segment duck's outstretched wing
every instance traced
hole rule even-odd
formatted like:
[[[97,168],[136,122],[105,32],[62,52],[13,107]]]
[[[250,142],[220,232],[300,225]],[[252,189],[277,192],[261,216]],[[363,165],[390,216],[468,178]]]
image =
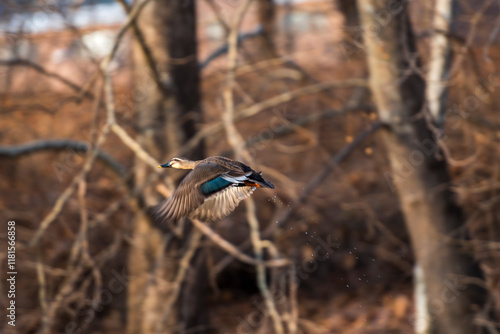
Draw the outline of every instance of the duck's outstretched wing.
[[[204,204],[204,202],[215,194],[244,181],[248,176],[244,172],[229,170],[223,166],[212,162],[207,162],[200,164],[185,177],[171,196],[158,205],[156,212],[157,218],[165,222],[174,222],[183,217],[187,216]]]
[[[185,185],[184,187],[179,186],[170,197],[166,199],[157,206],[156,211],[157,219],[166,222],[174,222],[188,215],[204,202],[204,198],[199,191],[194,191]]]
[[[215,220],[226,216],[232,212],[239,204],[243,200],[251,195],[256,188],[247,186],[241,186],[234,184],[221,191],[214,194],[205,200],[203,204],[194,211],[192,215],[195,218],[205,221]]]

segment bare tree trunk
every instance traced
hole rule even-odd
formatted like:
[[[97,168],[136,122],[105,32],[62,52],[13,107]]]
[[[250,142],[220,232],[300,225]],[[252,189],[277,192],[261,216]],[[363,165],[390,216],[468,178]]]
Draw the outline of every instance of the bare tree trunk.
[[[137,142],[160,161],[166,159],[194,134],[201,118],[199,79],[195,17],[195,1],[179,0],[149,2],[137,22],[147,48],[135,41],[133,48],[134,68],[134,95],[138,118]],[[185,241],[189,239],[187,233],[182,241],[169,233],[165,234],[151,223],[151,218],[139,212],[133,219],[133,242],[130,250],[128,266],[131,278],[128,290],[128,301],[127,334],[173,333],[181,333],[187,328],[200,325],[206,328],[206,309],[203,304],[203,287],[195,285],[206,281],[200,280],[179,286],[168,283],[174,281],[179,267],[179,259],[183,252]],[[135,165],[135,183],[138,188],[142,186],[151,170],[142,160],[137,159]],[[152,206],[157,204],[158,199],[152,187],[146,187],[142,194],[146,206]],[[181,291],[178,298],[177,289],[187,287],[201,292],[194,299],[190,294],[185,307],[185,294]],[[203,148],[202,144],[190,154],[193,159],[201,157]],[[201,264],[200,269],[190,272],[189,276],[198,277],[197,272],[204,271]],[[168,305],[167,300],[175,300],[173,305]],[[195,263],[204,263],[197,259]],[[204,333],[205,329],[196,332]]]
[[[456,11],[456,4],[451,0],[436,0],[433,21],[433,29],[434,31],[431,42],[429,65],[427,77],[427,83],[426,98],[430,114],[435,124],[442,126],[445,111],[447,94],[447,85],[450,78],[450,74],[452,55],[452,50],[448,34],[454,19],[454,14]]]
[[[169,0],[162,1],[160,6],[169,7],[174,14],[171,21],[170,26],[171,35],[169,39],[170,67],[170,73],[172,80],[172,88],[176,103],[177,113],[181,131],[178,135],[181,141],[185,142],[190,138],[194,136],[200,127],[202,120],[201,102],[200,75],[197,54],[196,0]],[[198,146],[186,155],[190,158],[197,159],[203,158],[204,152],[204,143],[200,142]]]
[[[447,93],[447,84],[450,77],[450,73],[452,58],[452,51],[449,38],[446,34],[450,31],[456,9],[452,0],[436,0],[434,5],[433,32],[430,48],[430,55],[427,75],[426,100],[427,105],[432,121],[436,126],[441,127],[443,124],[446,107]],[[428,302],[425,283],[422,268],[418,262],[415,264],[414,279],[415,319],[415,330],[417,334],[426,334],[431,332],[432,326],[430,314],[426,306]]]
[[[200,76],[197,51],[196,4],[196,0],[167,0],[168,5],[164,3],[160,6],[169,6],[174,14],[170,24],[169,52],[170,56],[170,73],[172,80],[176,111],[178,128],[182,131],[178,134],[182,143],[186,142],[198,132],[202,122]],[[205,256],[200,250],[195,256],[191,270],[186,281],[182,286],[180,297],[180,318],[187,330],[195,328],[196,333],[208,333],[208,317],[205,298],[208,287]],[[185,155],[193,159],[204,159],[204,144],[202,140],[196,147]],[[188,225],[185,235],[191,234],[192,226]]]
[[[349,40],[356,39],[360,35],[359,18],[359,12],[355,1],[347,0],[337,0],[338,7],[344,16],[344,32],[346,36]]]
[[[343,33],[344,37],[341,46],[343,54],[346,58],[357,57],[362,56],[362,49],[363,43],[362,36],[362,30],[360,26],[359,17],[359,12],[357,6],[356,1],[348,0],[336,0],[339,9],[342,13],[344,17],[344,22]]]
[[[277,53],[276,48],[274,43],[275,39],[276,30],[275,25],[275,5],[273,0],[257,0],[257,7],[260,24],[262,25],[262,34],[261,39],[262,43],[262,49],[264,52],[266,58],[270,58],[277,57]]]
[[[156,328],[162,324],[162,309],[160,305],[160,300],[166,300],[169,296],[169,290],[162,288],[157,279],[173,280],[176,267],[173,261],[167,267],[171,270],[159,270],[158,264],[166,265],[159,259],[163,252],[164,237],[160,230],[154,228],[149,217],[139,212],[133,219],[133,240],[129,256],[128,268],[131,278],[127,293],[128,299],[127,334],[148,334],[156,332]],[[163,116],[162,109],[171,110],[174,103],[173,95],[167,93],[167,87],[159,87],[153,78],[154,75],[141,46],[138,42],[134,41],[133,49],[134,69],[134,96],[138,119],[137,128],[137,140],[141,146],[157,158],[164,156],[169,147],[172,150],[175,146],[167,147],[166,142],[179,145],[175,141],[159,140],[168,116]],[[159,72],[166,73],[168,61],[168,50],[161,26],[156,26],[157,13],[155,11],[155,3],[151,2],[146,6],[137,22],[146,43],[150,48],[151,56],[154,60]],[[135,184],[140,187],[145,181],[150,170],[148,166],[140,159],[136,159],[135,166]],[[157,202],[152,187],[147,187],[142,194],[146,205],[153,205]],[[178,315],[173,313],[167,326],[175,326]]]
[[[441,333],[468,334],[482,332],[473,320],[476,313],[484,307],[487,291],[463,278],[483,280],[481,270],[470,254],[464,251],[461,241],[469,239],[463,229],[464,220],[462,212],[455,202],[450,188],[451,182],[447,169],[447,164],[433,134],[420,112],[423,106],[425,83],[410,67],[418,64],[413,58],[416,51],[411,28],[406,11],[405,2],[394,3],[382,0],[358,0],[362,23],[368,33],[364,38],[366,44],[371,88],[381,120],[389,124],[383,134],[383,139],[387,148],[392,171],[391,177],[395,186],[410,234],[416,258],[422,269],[421,274],[424,281],[428,313],[430,318],[428,333]]]

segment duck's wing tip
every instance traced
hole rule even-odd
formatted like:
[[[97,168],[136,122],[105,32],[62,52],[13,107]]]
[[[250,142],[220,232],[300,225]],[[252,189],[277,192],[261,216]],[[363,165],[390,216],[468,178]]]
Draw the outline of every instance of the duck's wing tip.
[[[251,181],[257,184],[261,187],[263,188],[267,188],[274,189],[274,185],[269,181],[265,180],[262,176],[262,172],[257,173],[255,172],[254,172],[247,178]]]

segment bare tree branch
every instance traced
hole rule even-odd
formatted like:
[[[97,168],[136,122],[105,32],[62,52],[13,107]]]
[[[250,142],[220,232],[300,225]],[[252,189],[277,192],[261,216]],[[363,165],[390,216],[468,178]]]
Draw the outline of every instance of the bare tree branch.
[[[237,121],[253,116],[264,110],[275,107],[286,102],[289,102],[300,97],[330,89],[337,88],[365,87],[367,83],[366,80],[354,78],[355,79],[337,80],[315,84],[280,94],[244,109],[239,112],[235,113],[234,119]],[[224,129],[223,121],[207,126],[200,131],[184,145],[179,150],[179,155],[184,154],[194,148],[203,139],[209,136],[217,134]]]
[[[198,229],[205,235],[216,245],[228,253],[233,257],[244,263],[251,265],[258,265],[262,264],[267,267],[279,267],[286,266],[290,264],[289,260],[285,259],[276,259],[265,261],[259,260],[251,257],[246,254],[241,252],[238,248],[223,238],[212,229],[202,222],[197,220],[192,220],[193,225]]]
[[[55,140],[43,140],[12,146],[0,146],[0,156],[14,158],[22,157],[23,156],[48,151],[69,151],[82,154],[86,153],[91,148],[89,143],[80,141],[70,140],[69,139],[65,140],[53,139]],[[97,154],[96,158],[101,161],[113,171],[117,175],[122,178],[125,178],[127,173],[126,168],[112,157],[101,150],[97,150]]]
[[[199,64],[200,70],[204,70],[211,62],[227,53],[229,49],[229,45],[226,43],[212,52],[211,54],[206,57],[204,61]],[[245,40],[251,38],[256,37],[262,34],[263,30],[261,24],[254,30],[237,36],[237,40],[238,46]]]
[[[25,66],[31,68],[40,73],[50,78],[55,79],[69,87],[76,92],[81,93],[79,92],[84,92],[84,96],[90,98],[94,98],[93,93],[86,91],[81,87],[68,79],[67,79],[56,73],[47,70],[43,67],[26,59],[15,59],[13,60],[0,60],[0,66]]]

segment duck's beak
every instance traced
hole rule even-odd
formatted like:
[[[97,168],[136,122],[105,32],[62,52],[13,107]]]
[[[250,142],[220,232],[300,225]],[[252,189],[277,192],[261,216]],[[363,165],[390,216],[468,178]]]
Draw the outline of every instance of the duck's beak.
[[[169,163],[163,164],[158,166],[158,168],[170,168],[171,167],[170,162]]]

